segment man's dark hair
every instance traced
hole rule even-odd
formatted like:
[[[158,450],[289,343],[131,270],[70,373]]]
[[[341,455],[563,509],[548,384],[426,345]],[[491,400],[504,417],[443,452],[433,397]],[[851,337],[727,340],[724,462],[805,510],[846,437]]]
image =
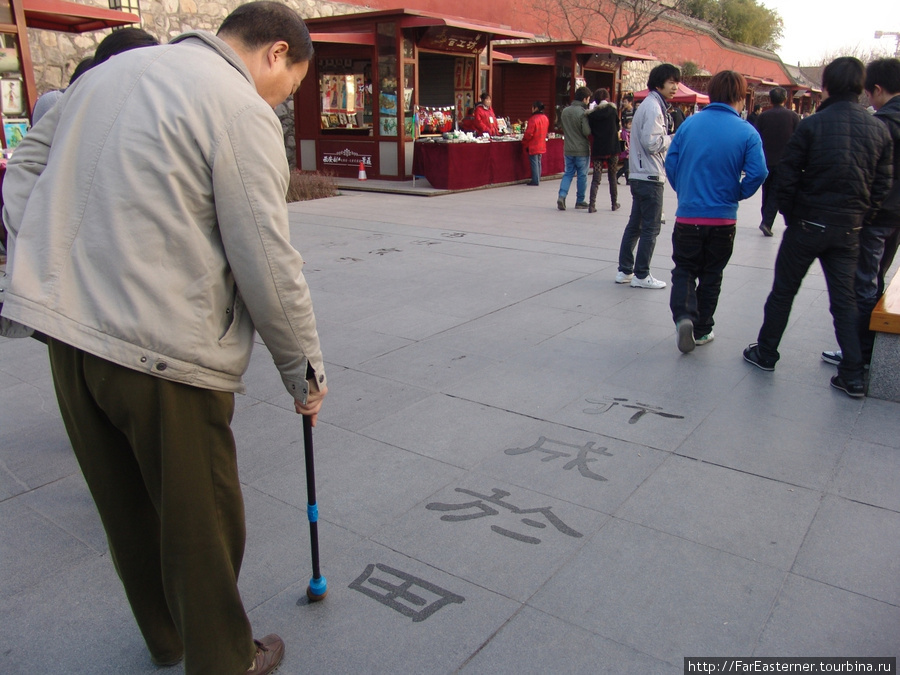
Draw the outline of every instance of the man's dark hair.
[[[540,101],[535,101],[532,106],[533,108],[538,110],[538,112],[542,112],[545,108],[544,104]]]
[[[491,97],[490,93],[486,92],[483,92],[480,97],[480,101],[483,103],[487,98]]]
[[[265,0],[241,5],[225,18],[216,35],[234,38],[250,51],[254,51],[282,40],[288,44],[287,60],[290,65],[311,60],[315,52],[308,29],[302,19],[296,11],[281,3]]]
[[[652,91],[662,88],[669,79],[673,79],[676,83],[681,81],[681,72],[679,68],[669,63],[663,63],[653,68],[649,75],[647,83],[647,88]]]
[[[583,101],[591,97],[591,90],[587,87],[583,86],[577,88],[575,92],[573,100],[578,101]]]
[[[771,101],[773,105],[779,106],[784,104],[787,98],[787,93],[785,89],[781,87],[775,87],[769,91],[769,96]]]
[[[600,88],[595,90],[592,96],[592,102],[599,103],[608,100],[609,96],[609,91],[605,88]]]
[[[724,70],[714,75],[710,81],[707,92],[711,103],[722,103],[731,105],[743,100],[747,92],[747,83],[745,78],[738,72],[731,70]]]
[[[113,56],[133,49],[159,45],[158,39],[143,29],[132,27],[126,27],[114,31],[102,40],[95,51],[92,67],[96,67]]]
[[[76,81],[79,77],[90,69],[94,64],[94,58],[91,56],[87,56],[78,63],[72,73],[69,82],[69,86]]]
[[[840,57],[835,59],[824,68],[822,85],[828,92],[829,97],[849,94],[854,94],[858,96],[862,93],[865,79],[865,67],[861,61],[854,57]]]
[[[760,104],[756,104],[753,108],[753,112],[757,112],[761,111],[762,106]]]
[[[900,59],[896,58],[884,58],[871,61],[866,68],[866,74],[864,87],[866,91],[872,93],[876,85],[880,85],[885,92],[892,94],[900,93]]]

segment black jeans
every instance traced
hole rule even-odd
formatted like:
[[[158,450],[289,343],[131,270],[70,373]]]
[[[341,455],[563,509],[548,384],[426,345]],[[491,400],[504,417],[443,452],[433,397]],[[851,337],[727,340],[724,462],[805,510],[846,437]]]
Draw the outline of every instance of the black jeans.
[[[776,260],[773,287],[764,307],[764,321],[758,336],[759,351],[764,360],[774,363],[780,357],[777,349],[788,322],[793,300],[813,260],[820,259],[829,293],[830,309],[833,318],[836,338],[844,356],[837,372],[847,381],[855,382],[863,380],[862,358],[857,325],[858,317],[854,281],[859,251],[859,228],[845,228],[833,226],[821,226],[798,220],[790,223],[785,232]]]
[[[771,229],[778,212],[778,207],[774,188],[778,177],[778,167],[768,167],[769,173],[762,186],[762,203],[761,214],[762,218],[761,223]]]
[[[732,255],[736,225],[718,226],[702,226],[686,224],[676,221],[672,237],[674,268],[672,272],[670,303],[673,318],[676,323],[683,318],[690,318],[694,326],[694,335],[697,339],[710,333],[714,325],[714,315],[718,301],[724,269]]]
[[[593,173],[590,191],[589,206],[596,207],[596,199],[600,184],[603,171],[603,163],[606,159],[608,173],[610,198],[613,206],[618,202],[617,195],[617,183],[616,176],[618,168],[618,155],[613,155],[605,157],[598,157],[592,158],[592,163]]]
[[[623,235],[620,247],[618,270],[627,274],[633,273],[639,279],[645,279],[650,273],[650,263],[655,247],[656,240],[660,230],[663,204],[664,184],[657,181],[635,180],[630,182],[633,201],[631,213]],[[637,255],[635,259],[634,250],[637,244]]]
[[[884,283],[884,276],[892,261],[897,247],[897,227],[863,227],[859,237],[859,256],[855,279],[855,290],[859,320],[859,333],[863,362],[868,363],[871,359],[874,343],[875,333],[869,330],[869,325],[871,313],[883,293]],[[889,257],[886,268],[883,261]]]

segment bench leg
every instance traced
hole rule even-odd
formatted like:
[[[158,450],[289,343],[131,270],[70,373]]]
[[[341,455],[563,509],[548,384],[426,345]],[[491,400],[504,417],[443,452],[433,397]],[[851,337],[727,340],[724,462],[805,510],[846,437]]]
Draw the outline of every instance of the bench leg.
[[[876,335],[869,374],[868,396],[879,399],[900,402],[900,335],[896,334],[878,332]]]

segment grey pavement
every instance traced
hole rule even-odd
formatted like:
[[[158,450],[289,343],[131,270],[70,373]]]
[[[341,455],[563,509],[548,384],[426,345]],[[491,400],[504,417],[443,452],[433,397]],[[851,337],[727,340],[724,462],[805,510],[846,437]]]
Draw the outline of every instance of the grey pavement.
[[[714,342],[684,356],[677,351],[666,291],[614,285],[618,245],[632,203],[627,187],[620,186],[621,211],[610,213],[605,183],[597,215],[570,209],[557,211],[555,179],[535,188],[520,185],[430,197],[359,192],[290,206],[293,241],[306,259],[331,389],[315,432],[321,561],[330,594],[312,605],[304,595],[311,574],[301,424],[263,345],[255,350],[233,423],[246,504],[248,537],[240,588],[257,635],[278,632],[288,645],[281,673],[681,673],[684,656],[898,656],[900,640],[900,403],[852,399],[828,386],[835,369],[819,360],[820,350],[836,348],[824,279],[815,266],[797,296],[777,370],[767,374],[743,362],[740,351],[756,337],[783,227],[767,240],[758,231],[759,195],[741,205],[734,257],[725,272]],[[57,409],[44,346],[32,340],[1,340],[0,350],[0,673],[155,673],[111,564],[102,529],[73,456]],[[668,281],[675,196],[667,186],[665,225],[653,260],[653,275]]]

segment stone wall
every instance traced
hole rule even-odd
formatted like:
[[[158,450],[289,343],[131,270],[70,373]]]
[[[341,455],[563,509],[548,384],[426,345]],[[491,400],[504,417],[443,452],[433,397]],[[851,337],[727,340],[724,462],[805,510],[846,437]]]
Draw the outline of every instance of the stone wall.
[[[84,57],[93,54],[99,42],[112,31],[106,30],[79,34],[33,29],[29,29],[29,40],[38,94],[66,86],[75,67]],[[225,0],[221,2],[203,2],[199,0],[141,0],[141,27],[165,43],[180,34],[192,30],[203,30],[215,32],[228,13],[246,0]],[[287,4],[294,7],[304,19],[363,11],[367,8],[342,3],[311,0],[287,0]],[[276,109],[285,131],[286,152],[290,166],[294,167],[296,158],[294,135],[293,100],[288,100]],[[108,1],[82,3],[108,9]],[[317,86],[308,82],[305,86]]]

